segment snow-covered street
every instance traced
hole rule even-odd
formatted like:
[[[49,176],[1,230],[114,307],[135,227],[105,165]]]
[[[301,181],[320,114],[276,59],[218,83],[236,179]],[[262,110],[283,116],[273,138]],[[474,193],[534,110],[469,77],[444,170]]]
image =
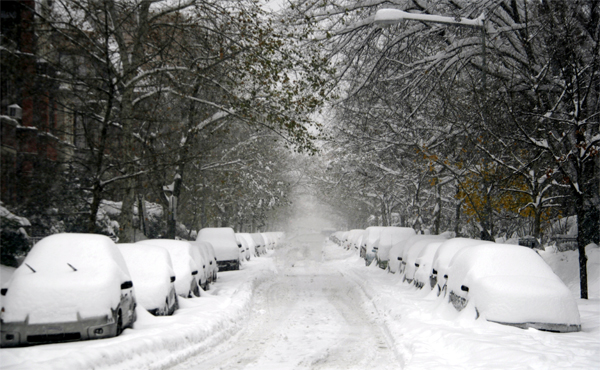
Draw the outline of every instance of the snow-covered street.
[[[227,369],[364,369],[368,368],[439,369],[596,369],[600,366],[600,302],[595,291],[590,300],[578,300],[582,326],[582,332],[562,334],[520,329],[475,319],[467,309],[458,315],[453,308],[430,293],[401,282],[398,277],[373,266],[366,267],[355,251],[346,251],[318,234],[308,234],[292,239],[265,257],[251,259],[241,271],[220,273],[218,282],[203,297],[181,300],[181,309],[170,317],[154,317],[140,310],[135,328],[116,338],[0,350],[1,369]],[[555,270],[573,266],[568,254],[545,255]],[[599,254],[593,252],[589,263],[592,286],[597,289]]]
[[[278,250],[273,257],[280,273],[257,288],[253,309],[246,326],[238,335],[215,349],[191,359],[175,369],[369,369],[375,362],[380,369],[398,368],[400,363],[384,331],[372,318],[375,310],[358,285],[351,281],[327,264],[328,258],[322,254],[322,237],[310,237],[294,241],[286,250]]]

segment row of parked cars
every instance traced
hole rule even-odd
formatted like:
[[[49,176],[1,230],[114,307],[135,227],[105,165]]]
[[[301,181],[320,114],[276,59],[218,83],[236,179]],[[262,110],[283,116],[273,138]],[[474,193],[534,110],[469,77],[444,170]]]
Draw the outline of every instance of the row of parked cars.
[[[283,237],[283,233],[237,234],[230,228],[206,228],[200,230],[195,241],[160,239],[145,240],[134,243],[114,243],[108,236],[93,234],[55,234],[41,240],[30,251],[19,268],[15,270],[11,278],[2,288],[2,309],[0,319],[0,345],[6,347],[66,341],[105,338],[119,335],[126,328],[132,328],[136,319],[136,306],[139,305],[155,316],[172,315],[179,307],[178,299],[198,297],[217,280],[218,272],[230,270],[239,270],[241,262],[266,253],[266,247],[274,248]]]
[[[369,227],[363,230],[338,231],[330,235],[330,239],[344,248],[356,251],[368,266],[375,262],[379,267],[399,276],[403,282],[413,285],[417,289],[429,290],[460,312],[470,306],[477,318],[482,317],[489,321],[514,326],[556,332],[572,332],[581,330],[580,317],[576,301],[569,289],[536,251],[527,247],[465,238],[454,238],[452,233],[437,235],[417,235],[412,228],[394,227]]]

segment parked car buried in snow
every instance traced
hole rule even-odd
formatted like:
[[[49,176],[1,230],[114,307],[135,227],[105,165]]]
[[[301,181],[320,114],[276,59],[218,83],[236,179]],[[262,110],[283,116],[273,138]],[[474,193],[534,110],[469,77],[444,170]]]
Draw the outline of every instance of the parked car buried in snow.
[[[562,332],[581,331],[580,317],[576,301],[568,288],[536,252],[526,247],[503,244],[483,244],[463,248],[453,257],[449,270],[448,286],[449,300],[456,310],[460,311],[470,306],[474,311],[476,317],[482,316],[488,321],[525,328],[534,328],[547,331]]]
[[[256,246],[256,255],[258,258],[258,256],[266,254],[266,243],[261,233],[253,233],[251,234],[250,234]]]
[[[379,241],[376,258],[378,266],[383,269],[387,269],[388,264],[389,260],[389,253],[392,246],[398,243],[402,242],[415,235],[414,229],[405,227],[385,227],[381,232],[379,237]]]
[[[199,280],[199,276],[202,266],[198,266],[194,257],[195,248],[188,242],[178,240],[162,239],[150,239],[137,242],[136,244],[156,246],[166,249],[170,256],[176,277],[175,284],[176,291],[178,295],[184,298],[190,298],[194,296],[200,297]]]
[[[458,237],[443,242],[436,251],[433,258],[431,272],[429,279],[431,288],[436,289],[438,297],[440,295],[446,296],[447,292],[447,288],[448,270],[452,259],[457,252],[463,248],[470,246],[474,246],[484,244],[494,244],[494,242]]]
[[[378,250],[378,246],[380,234],[386,227],[381,227],[373,226],[367,228],[364,233],[360,249],[360,257],[364,258],[366,266],[369,266],[375,258]]]
[[[132,243],[117,244],[117,245],[126,262],[132,278],[136,291],[136,296],[138,304],[153,315],[158,316],[171,315],[178,307],[177,293],[175,287],[176,276],[172,266],[171,258],[167,250],[157,246],[136,244]]]
[[[1,347],[8,347],[44,343],[103,338],[117,336],[127,327],[132,327],[136,319],[135,309],[136,299],[131,278],[126,264],[120,252],[111,239],[103,235],[87,234],[56,234],[40,240],[31,250],[20,267],[16,269],[6,289],[1,292],[4,296],[1,317]]]
[[[197,241],[209,242],[214,248],[217,260],[219,271],[235,270],[239,270],[240,266],[240,255],[235,233],[232,228],[205,228],[200,230],[197,237]]]

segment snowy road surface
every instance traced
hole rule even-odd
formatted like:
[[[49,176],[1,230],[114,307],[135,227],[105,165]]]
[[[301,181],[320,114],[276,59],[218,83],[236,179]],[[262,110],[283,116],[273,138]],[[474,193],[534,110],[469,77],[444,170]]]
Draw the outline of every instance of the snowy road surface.
[[[285,254],[275,257],[281,273],[259,287],[255,293],[253,310],[244,329],[230,340],[207,353],[198,356],[173,369],[367,369],[376,364],[379,369],[399,369],[400,363],[388,344],[382,328],[371,320],[365,309],[373,310],[364,294],[356,284],[322,263],[322,237],[297,240]]]

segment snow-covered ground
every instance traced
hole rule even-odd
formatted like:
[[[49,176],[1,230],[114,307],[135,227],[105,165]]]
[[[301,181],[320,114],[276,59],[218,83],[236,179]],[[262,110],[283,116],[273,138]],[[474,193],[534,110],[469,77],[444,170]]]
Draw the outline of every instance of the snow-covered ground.
[[[140,310],[134,330],[128,329],[118,338],[0,350],[0,368],[8,369],[298,369],[398,368],[413,369],[594,369],[600,368],[600,293],[598,289],[600,255],[597,248],[589,252],[590,300],[578,300],[583,330],[577,333],[560,334],[514,328],[475,319],[466,310],[459,314],[450,306],[432,295],[401,282],[398,277],[374,266],[366,267],[353,251],[347,251],[316,234],[290,240],[286,245],[262,258],[254,258],[239,271],[221,273],[217,282],[204,297],[182,300],[181,309],[172,317],[154,317]],[[577,296],[577,252],[555,253],[548,251],[541,254]],[[6,271],[1,271],[4,282]]]

